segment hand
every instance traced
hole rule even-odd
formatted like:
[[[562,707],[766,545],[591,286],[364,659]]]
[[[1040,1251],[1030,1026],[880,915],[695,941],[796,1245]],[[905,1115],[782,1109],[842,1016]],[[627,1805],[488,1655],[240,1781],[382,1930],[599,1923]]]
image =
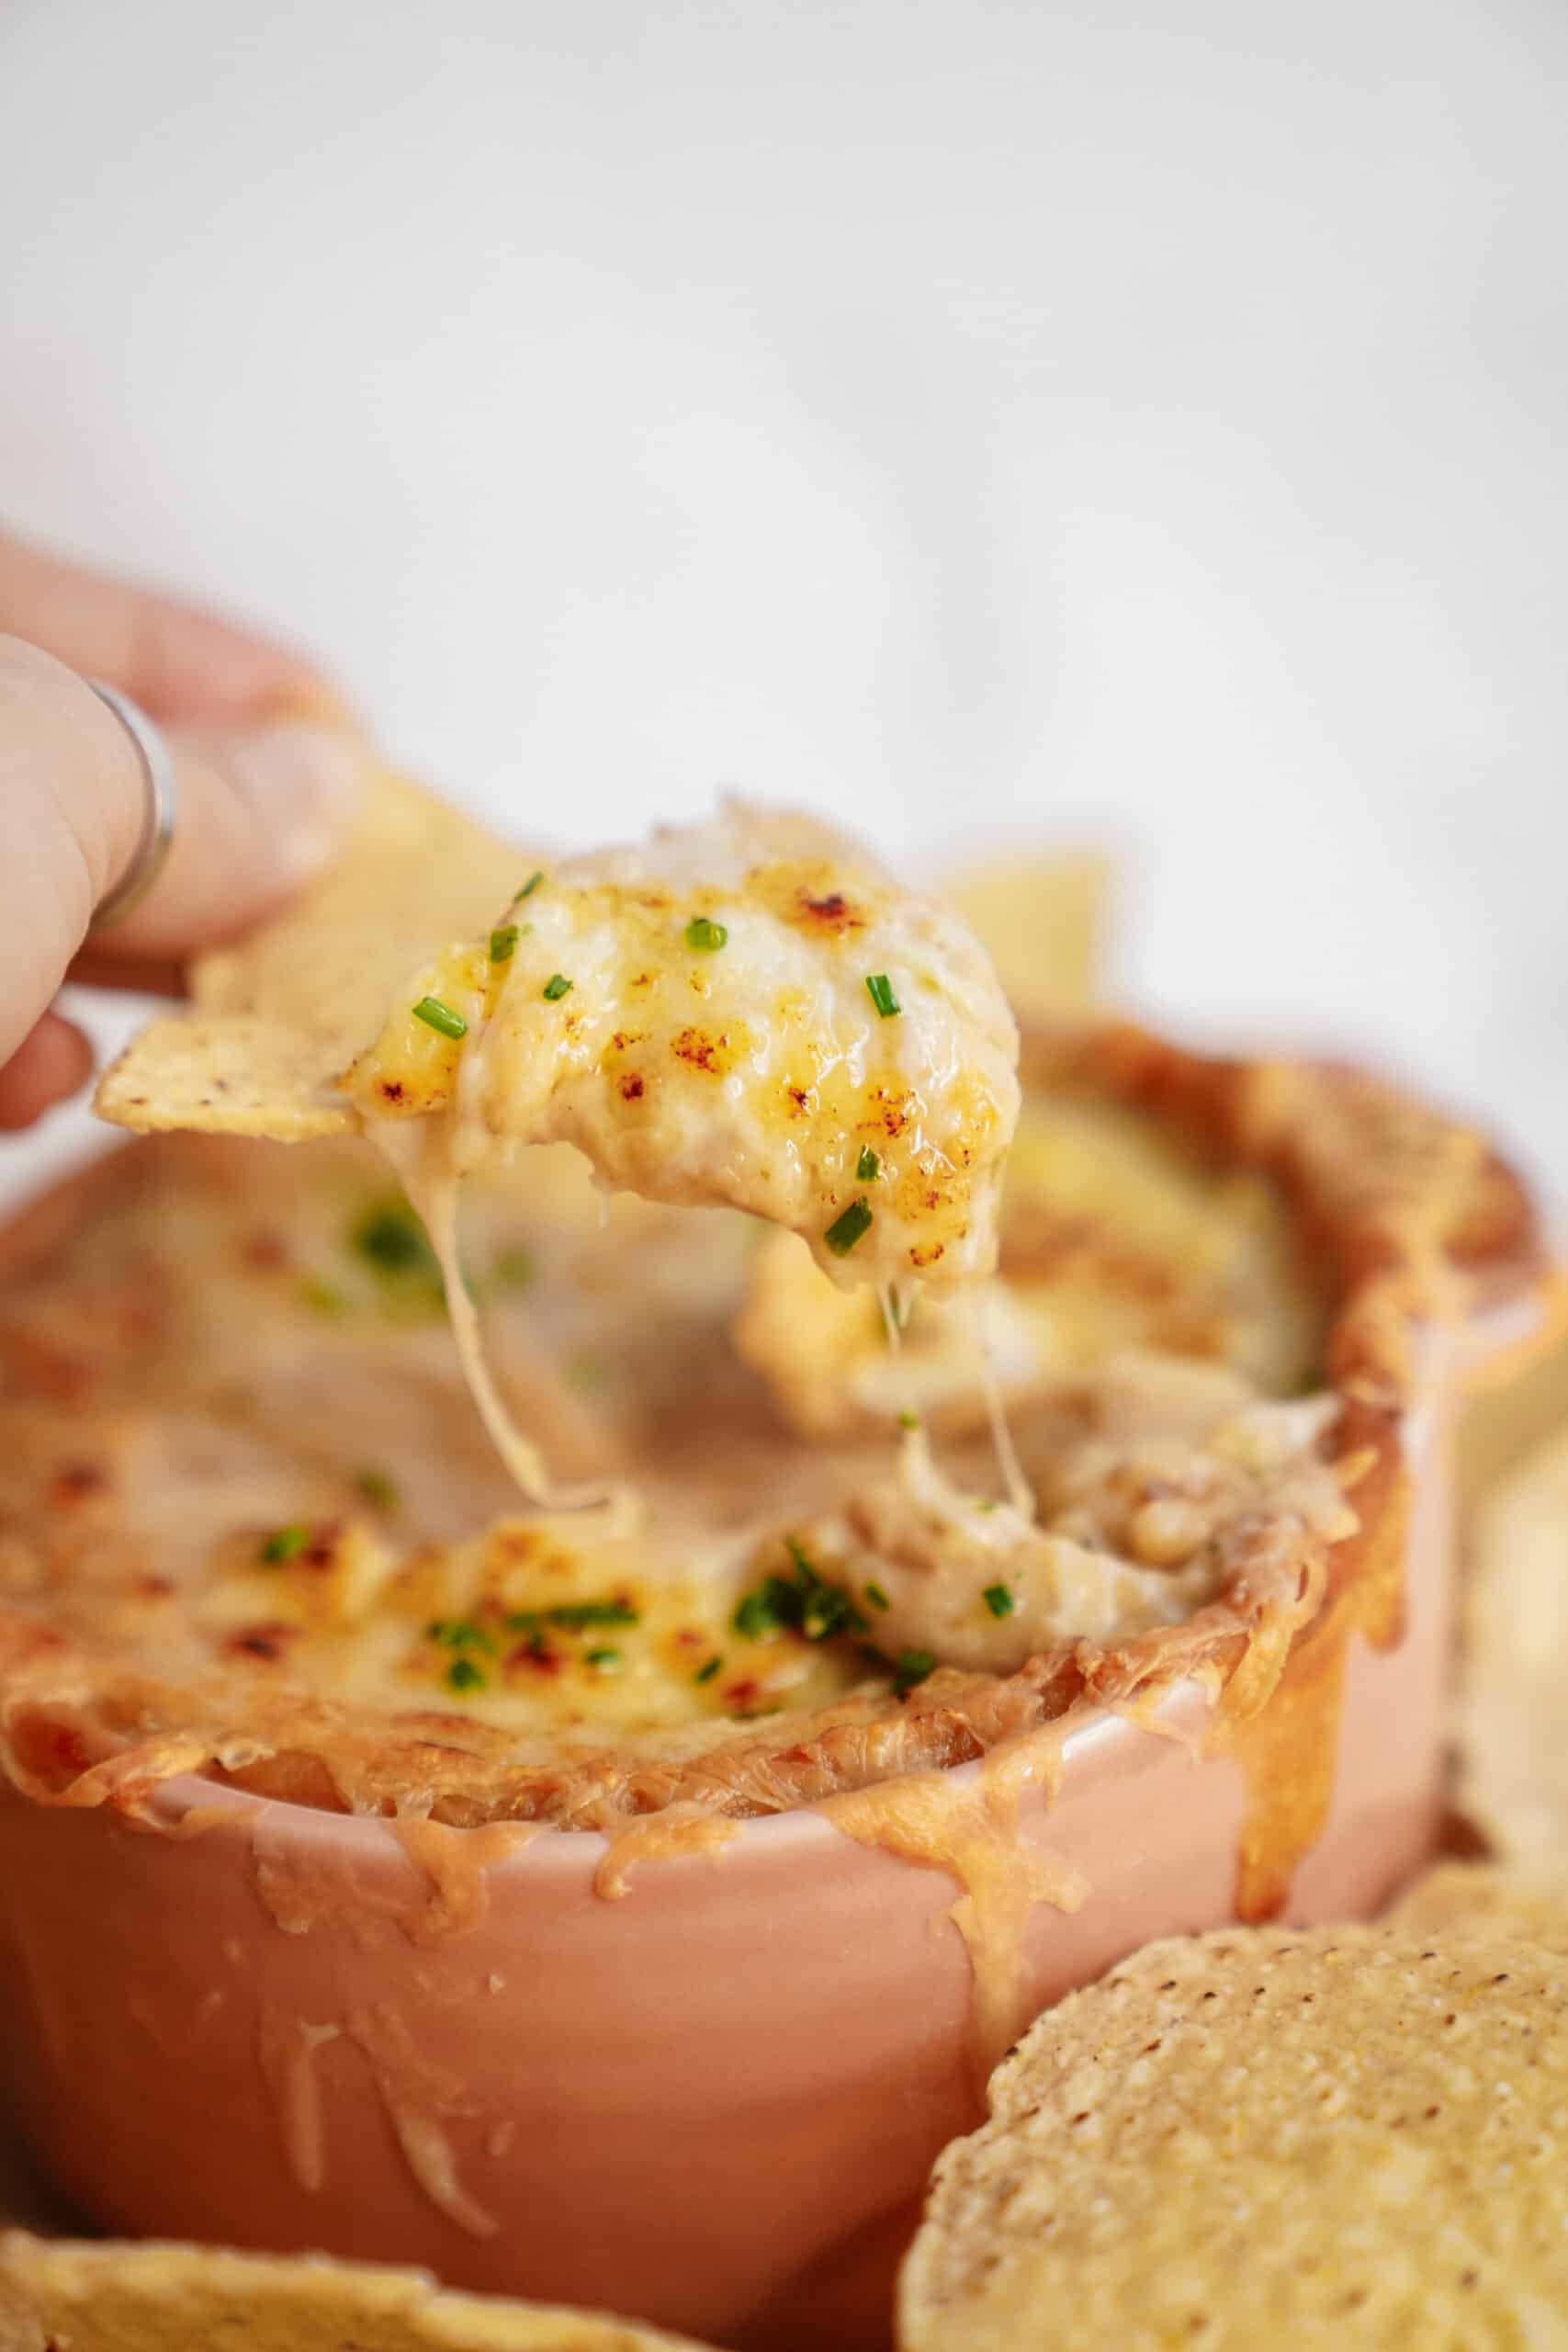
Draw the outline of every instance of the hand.
[[[88,1040],[49,1006],[65,977],[147,989],[177,986],[181,961],[199,946],[246,928],[286,897],[329,854],[354,807],[366,755],[320,676],[295,654],[204,613],[62,562],[0,535],[0,1127],[21,1127],[84,1084],[92,1068]],[[136,749],[122,723],[85,681],[96,677],[126,692],[165,729],[178,775],[180,808],[175,840],[156,885],[124,922],[90,940],[91,917],[132,863],[143,819],[145,785]]]

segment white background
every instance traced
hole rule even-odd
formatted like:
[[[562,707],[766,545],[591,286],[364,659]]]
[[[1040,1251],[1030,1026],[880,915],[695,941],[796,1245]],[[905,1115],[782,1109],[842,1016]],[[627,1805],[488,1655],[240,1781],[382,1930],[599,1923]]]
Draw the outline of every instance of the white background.
[[[586,842],[703,806],[723,781],[847,815],[916,865],[1010,836],[1107,839],[1128,863],[1122,978],[1142,1005],[1201,1034],[1347,1041],[1427,1077],[1568,1175],[1568,8],[1562,0],[460,0],[238,7],[220,0],[0,0],[0,505],[17,526],[245,607],[320,649],[407,760],[527,831]],[[0,1182],[37,1170],[35,1148],[6,1148]]]

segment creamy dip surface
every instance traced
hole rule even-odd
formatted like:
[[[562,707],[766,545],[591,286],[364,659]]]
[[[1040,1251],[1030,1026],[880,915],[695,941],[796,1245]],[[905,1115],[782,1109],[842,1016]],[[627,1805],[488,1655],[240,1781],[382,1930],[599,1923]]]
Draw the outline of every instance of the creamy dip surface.
[[[836,1287],[800,1242],[734,1212],[604,1196],[578,1150],[560,1143],[529,1152],[526,1181],[473,1179],[462,1199],[461,1273],[500,1397],[562,1477],[634,1498],[632,1509],[526,1510],[487,1437],[459,1368],[440,1267],[422,1224],[369,1145],[182,1138],[138,1148],[68,1238],[0,1294],[0,1599],[9,1621],[168,1689],[220,1672],[230,1691],[310,1693],[384,1714],[389,1728],[485,1725],[519,1766],[576,1749],[692,1754],[745,1724],[809,1719],[869,1696],[889,1704],[946,1666],[1004,1673],[1064,1636],[1111,1642],[1190,1615],[1234,1569],[1231,1541],[1266,1500],[1328,1542],[1354,1522],[1318,1444],[1332,1405],[1311,1395],[1322,1313],[1294,1259],[1287,1214],[1260,1178],[1212,1163],[1127,1109],[1066,1090],[1028,1102],[999,1213],[999,1268],[978,1296],[895,1303]],[[984,1396],[987,1358],[1006,1396],[1018,1464],[999,1459]]]

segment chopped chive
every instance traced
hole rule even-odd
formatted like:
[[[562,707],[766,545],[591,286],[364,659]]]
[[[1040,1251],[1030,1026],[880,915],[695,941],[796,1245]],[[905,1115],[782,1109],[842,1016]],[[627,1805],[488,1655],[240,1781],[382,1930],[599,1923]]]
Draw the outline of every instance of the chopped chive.
[[[901,1653],[897,1662],[896,1690],[900,1696],[924,1680],[934,1671],[937,1663],[933,1653],[924,1650],[908,1649]]]
[[[887,1019],[899,1014],[901,1008],[887,974],[866,975],[865,984],[874,1004],[881,1018]]]
[[[785,1548],[794,1565],[808,1587],[820,1582],[818,1572],[798,1539],[792,1535],[786,1535],[784,1539]]]
[[[525,1633],[547,1623],[564,1630],[582,1630],[592,1626],[632,1625],[640,1623],[640,1612],[632,1605],[618,1599],[557,1604],[544,1610],[510,1611],[502,1621],[507,1632]]]
[[[621,1600],[557,1604],[547,1611],[549,1623],[562,1628],[576,1629],[595,1625],[633,1625],[640,1623],[640,1612],[634,1607]]]
[[[509,961],[513,955],[520,933],[518,925],[513,923],[494,929],[491,933],[489,952],[491,963],[497,964]]]
[[[852,1203],[828,1228],[824,1237],[828,1248],[835,1256],[845,1257],[852,1251],[874,1222],[873,1214],[863,1198]]]
[[[351,1246],[384,1273],[419,1272],[433,1275],[437,1272],[436,1261],[421,1220],[408,1201],[396,1198],[373,1204],[353,1227],[349,1238]]]
[[[453,1040],[461,1040],[467,1034],[468,1025],[465,1017],[441,1000],[427,994],[412,1007],[412,1015],[433,1029]]]
[[[919,1413],[906,1408],[900,1410],[897,1417],[899,1426],[904,1430],[910,1430],[918,1429],[920,1425]]]
[[[740,1603],[741,1610],[747,1611],[748,1622],[741,1627],[738,1610],[736,1622],[738,1628],[754,1638],[763,1638],[784,1627],[799,1633],[803,1608],[803,1589],[787,1577],[773,1575],[765,1578],[761,1586]]]
[[[845,1632],[863,1630],[865,1621],[843,1590],[827,1583],[796,1539],[787,1536],[784,1543],[797,1571],[795,1621],[804,1637],[814,1643],[823,1642]]]
[[[696,1683],[705,1684],[714,1679],[719,1672],[722,1661],[718,1655],[714,1655],[696,1672],[694,1679]]]
[[[881,1162],[877,1153],[868,1147],[861,1150],[857,1165],[857,1180],[867,1182],[874,1181],[879,1176]]]
[[[543,870],[536,870],[518,890],[514,895],[511,903],[514,906],[525,900],[536,888],[544,879]]]
[[[427,1628],[427,1637],[441,1645],[460,1650],[474,1646],[492,1655],[496,1647],[495,1640],[488,1629],[471,1619],[434,1620]]]
[[[684,936],[687,946],[696,952],[711,953],[722,949],[728,942],[728,933],[726,926],[702,916],[693,918],[686,927]]]
[[[485,1688],[486,1676],[480,1668],[466,1656],[460,1656],[454,1659],[446,1671],[446,1679],[450,1688],[458,1692]]]
[[[573,987],[572,981],[558,971],[546,983],[542,991],[543,998],[549,1001],[559,1001]]]
[[[990,1612],[996,1619],[1004,1619],[1013,1614],[1016,1605],[1015,1597],[1004,1583],[997,1582],[984,1589],[982,1598]]]
[[[301,1523],[290,1523],[276,1530],[265,1543],[261,1551],[261,1559],[266,1564],[279,1564],[293,1560],[305,1551],[311,1540],[309,1527]]]
[[[780,1619],[771,1599],[767,1585],[763,1585],[744,1596],[735,1610],[732,1621],[733,1629],[744,1637],[761,1641],[779,1630]]]
[[[586,1664],[599,1672],[614,1673],[620,1670],[624,1663],[623,1653],[617,1648],[609,1646],[593,1648],[586,1653]]]
[[[735,1630],[749,1639],[760,1640],[785,1629],[816,1645],[843,1634],[864,1632],[867,1620],[844,1590],[826,1581],[795,1537],[784,1537],[784,1544],[796,1572],[795,1577],[771,1575],[739,1602],[731,1621]]]
[[[400,1498],[398,1488],[389,1476],[375,1467],[368,1467],[356,1474],[355,1484],[360,1494],[376,1508],[387,1510],[397,1510]]]
[[[891,1608],[891,1602],[884,1589],[877,1582],[868,1582],[863,1589],[865,1600],[876,1610],[886,1611]]]

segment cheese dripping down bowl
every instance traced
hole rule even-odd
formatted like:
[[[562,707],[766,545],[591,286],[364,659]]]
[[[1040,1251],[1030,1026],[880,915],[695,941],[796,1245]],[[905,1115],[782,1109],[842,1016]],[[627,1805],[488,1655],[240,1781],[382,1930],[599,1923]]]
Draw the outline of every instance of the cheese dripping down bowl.
[[[42,2170],[105,2230],[424,2263],[448,2282],[632,2312],[748,2351],[885,2343],[891,2279],[937,2150],[977,2120],[985,2072],[1033,2014],[1147,1939],[1243,1917],[1319,1921],[1375,1912],[1431,1847],[1442,1801],[1441,1700],[1450,1641],[1452,1419],[1467,1385],[1517,1356],[1544,1317],[1536,1227],[1518,1183],[1476,1136],[1347,1068],[1205,1059],[1122,1024],[1026,1036],[1027,1096],[988,1341],[1040,1524],[942,1522],[940,1498],[885,1484],[903,1396],[915,1393],[935,1457],[965,1464],[986,1445],[957,1332],[891,1347],[800,1255],[704,1231],[696,1253],[734,1296],[697,1312],[689,1258],[631,1314],[632,1237],[567,1212],[528,1281],[530,1331],[511,1378],[552,1420],[557,1458],[597,1472],[636,1420],[649,1476],[710,1477],[735,1584],[712,1623],[666,1623],[642,1589],[483,1616],[483,1578],[523,1572],[458,1535],[476,1500],[505,1510],[454,1386],[444,1328],[412,1301],[418,1246],[375,1232],[359,1164],[161,1140],[98,1162],[16,1221],[0,1266],[6,1464],[0,1572],[0,2086]],[[588,1688],[590,1652],[619,1649],[622,1690],[682,1655],[682,1702],[705,1712],[634,1736],[612,1713],[550,1736],[535,1681]],[[588,1341],[550,1289],[564,1232],[592,1309]],[[882,1602],[914,1665],[867,1676]],[[791,1487],[791,1449],[837,1464],[826,1502]],[[355,1236],[351,1272],[321,1260],[322,1203]],[[811,1595],[826,1584],[856,1611],[809,1641]],[[737,1495],[794,1544],[750,1550]],[[594,1386],[639,1366],[626,1421]],[[365,1449],[397,1428],[396,1476]],[[280,1458],[303,1498],[280,1515]],[[669,1404],[698,1367],[697,1412]],[[477,1636],[502,1623],[517,1663]]]

